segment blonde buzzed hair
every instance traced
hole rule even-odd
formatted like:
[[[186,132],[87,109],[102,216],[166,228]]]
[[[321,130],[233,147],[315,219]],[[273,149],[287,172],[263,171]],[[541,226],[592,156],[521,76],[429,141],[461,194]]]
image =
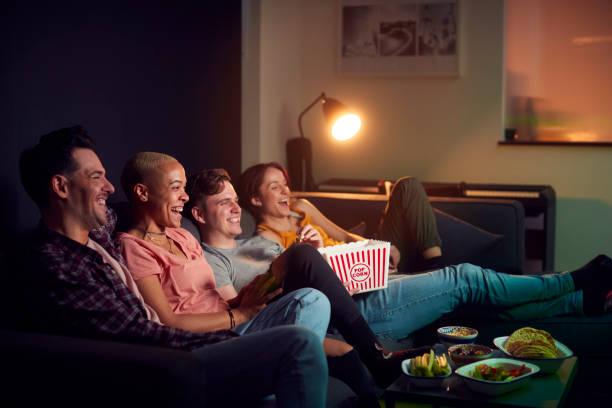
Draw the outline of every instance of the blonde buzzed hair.
[[[121,177],[121,184],[127,198],[131,201],[133,192],[133,187],[139,183],[146,183],[147,178],[160,164],[171,161],[178,161],[173,157],[164,153],[152,152],[139,152],[130,158],[124,166]]]

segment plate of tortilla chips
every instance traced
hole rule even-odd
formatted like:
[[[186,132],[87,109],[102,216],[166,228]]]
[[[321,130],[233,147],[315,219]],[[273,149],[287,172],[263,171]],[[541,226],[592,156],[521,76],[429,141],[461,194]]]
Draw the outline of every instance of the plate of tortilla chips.
[[[515,331],[509,336],[498,337],[494,339],[495,346],[508,356],[512,358],[518,359],[538,365],[541,373],[546,374],[554,373],[558,370],[565,359],[573,356],[573,352],[566,346],[552,337],[548,332],[528,327],[524,327]]]

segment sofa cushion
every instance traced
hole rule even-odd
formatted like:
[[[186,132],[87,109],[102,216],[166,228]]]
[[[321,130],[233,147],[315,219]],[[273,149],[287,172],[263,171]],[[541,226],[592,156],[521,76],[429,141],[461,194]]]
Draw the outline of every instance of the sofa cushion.
[[[461,243],[461,245],[454,245],[446,246],[442,241],[443,253],[442,257],[444,265],[452,265],[466,262],[477,257],[481,254],[489,250],[503,238],[503,235],[495,234],[487,231],[437,209],[434,210],[438,229],[441,237],[450,242]]]
[[[201,237],[198,229],[196,225],[191,219],[187,217],[183,217],[181,220],[181,227],[189,231],[198,241],[199,242],[201,242]]]
[[[242,229],[242,233],[236,239],[240,239],[252,237],[255,233],[256,227],[256,222],[255,217],[248,211],[242,208],[241,220],[240,224]]]
[[[499,272],[519,274],[523,273],[525,256],[525,219],[524,208],[520,202],[513,200],[463,198],[431,197],[430,201],[433,207],[490,233],[500,235],[500,239],[494,244],[489,246],[488,251],[481,251],[478,255],[471,258],[470,263],[493,269]],[[460,248],[464,245],[465,239],[452,240],[442,234],[443,246],[443,252],[452,248]]]

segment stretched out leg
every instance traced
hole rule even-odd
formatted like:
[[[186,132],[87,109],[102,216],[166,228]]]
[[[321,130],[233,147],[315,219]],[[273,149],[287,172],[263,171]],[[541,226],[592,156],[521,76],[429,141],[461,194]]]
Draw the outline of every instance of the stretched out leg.
[[[355,393],[359,399],[359,408],[369,407],[374,408],[379,408],[377,393],[371,378],[366,368],[363,364],[356,350],[353,349],[347,353],[337,356],[328,356],[327,360],[329,371],[329,375],[338,378],[348,385]]]
[[[322,292],[330,299],[331,307],[330,324],[338,330],[349,344],[353,345],[379,385],[387,385],[400,374],[400,356],[406,356],[421,353],[422,349],[407,350],[402,354],[396,352],[394,359],[391,354],[387,359],[383,358],[383,350],[378,344],[377,338],[367,323],[353,299],[332,270],[316,249],[309,245],[295,245],[286,250],[286,268],[287,272],[283,284],[284,291],[289,291],[304,287],[310,287],[315,288]]]
[[[460,264],[432,272],[395,278],[390,280],[387,289],[355,295],[356,302],[367,321],[377,335],[394,339],[400,339],[436,320],[444,314],[454,311],[458,306],[466,304],[479,305],[492,308],[511,308],[521,305],[521,309],[516,313],[522,317],[539,318],[563,314],[582,314],[582,297],[578,295],[564,296],[573,292],[575,287],[571,275],[567,273],[540,276],[512,275],[502,273],[468,264]]]
[[[400,250],[401,256],[399,270],[403,272],[410,272],[440,267],[441,247],[442,243],[438,231],[434,213],[423,187],[417,179],[412,177],[405,177],[398,180],[394,185],[383,216],[380,223],[377,236],[379,239],[391,242]]]

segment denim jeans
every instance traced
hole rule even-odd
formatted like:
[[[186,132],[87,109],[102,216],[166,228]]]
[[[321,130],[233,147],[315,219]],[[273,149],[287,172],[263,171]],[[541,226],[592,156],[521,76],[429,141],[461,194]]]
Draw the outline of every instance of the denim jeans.
[[[319,336],[311,330],[296,326],[278,326],[197,349],[192,351],[204,362],[205,371],[202,375],[202,395],[205,400],[203,406],[251,406],[264,397],[272,394],[276,395],[276,407],[308,407],[317,408],[325,406],[328,371],[326,360]]]
[[[565,314],[582,314],[582,291],[575,292],[573,280],[569,273],[537,276],[502,274],[470,264],[460,264],[427,273],[394,277],[390,278],[387,289],[355,295],[354,298],[366,320],[378,336],[394,340],[398,340],[436,320],[444,314],[451,312],[461,305],[480,305],[495,312],[498,317],[513,319],[526,319],[541,318]]]
[[[322,342],[326,334],[330,319],[330,304],[328,298],[321,292],[315,289],[309,288],[301,288],[288,293],[270,303],[253,318],[248,322],[239,325],[233,330],[241,335],[258,332],[268,328],[286,324],[293,324],[308,328],[315,332]]]

